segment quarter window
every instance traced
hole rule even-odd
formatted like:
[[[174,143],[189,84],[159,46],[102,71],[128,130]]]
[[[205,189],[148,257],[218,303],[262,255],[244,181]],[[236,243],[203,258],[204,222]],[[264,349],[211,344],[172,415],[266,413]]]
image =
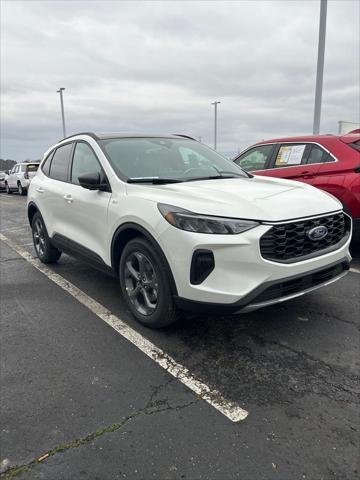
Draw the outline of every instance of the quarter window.
[[[50,177],[54,179],[66,182],[68,179],[68,169],[70,160],[70,156],[72,147],[71,143],[60,147],[56,150],[51,163],[50,170]]]
[[[311,148],[306,164],[311,164],[322,163],[332,161],[332,157],[329,154],[329,153],[324,150],[319,146],[314,144]]]
[[[71,182],[79,185],[78,177],[83,174],[88,173],[93,173],[97,172],[101,173],[101,168],[98,160],[92,149],[88,145],[81,142],[76,144],[75,152],[74,153],[72,167]]]
[[[246,152],[235,160],[236,165],[237,164],[246,171],[252,171],[265,169],[267,162],[271,155],[273,149],[273,145],[262,145],[264,146],[259,146],[251,149]]]
[[[50,169],[51,159],[54,153],[54,151],[52,151],[46,158],[41,168],[45,175],[49,176]]]

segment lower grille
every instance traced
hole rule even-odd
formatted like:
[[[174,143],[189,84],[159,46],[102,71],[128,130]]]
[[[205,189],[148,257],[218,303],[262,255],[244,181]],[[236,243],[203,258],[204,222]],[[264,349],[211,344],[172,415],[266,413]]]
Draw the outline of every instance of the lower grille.
[[[291,263],[327,253],[340,247],[347,239],[350,233],[350,226],[351,222],[348,216],[342,212],[336,214],[310,219],[275,225],[260,238],[260,248],[263,258],[282,263]],[[311,240],[308,235],[311,230],[318,226],[325,226],[327,230],[327,234],[324,238],[317,240]]]
[[[328,281],[335,278],[345,271],[349,269],[349,262],[343,262],[341,263],[313,273],[302,276],[302,277],[277,283],[268,287],[251,301],[251,304],[256,304],[279,298],[285,297],[291,295],[313,288],[327,282]]]

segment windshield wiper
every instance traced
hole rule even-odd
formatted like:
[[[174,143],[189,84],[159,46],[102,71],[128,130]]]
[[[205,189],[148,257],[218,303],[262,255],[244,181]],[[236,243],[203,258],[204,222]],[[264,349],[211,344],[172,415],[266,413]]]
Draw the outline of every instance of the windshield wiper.
[[[212,166],[217,172],[219,175],[223,174],[234,175],[237,177],[251,178],[254,176],[247,172],[243,170],[242,169],[242,173],[239,173],[232,171],[219,170],[217,167],[213,166]],[[230,178],[228,177],[227,177],[225,178]]]
[[[245,177],[245,175],[244,174],[231,171],[229,171],[217,170],[219,175],[219,176],[223,176],[222,174],[229,176],[229,175],[237,177]]]
[[[182,182],[184,180],[170,178],[166,178],[148,177],[140,177],[136,178],[129,178],[126,183],[144,183],[157,184],[178,183]]]
[[[234,172],[220,172],[222,173],[226,173],[226,175],[216,175],[200,177],[195,177],[189,178],[183,181],[189,182],[190,181],[209,180],[223,179],[236,178],[247,178],[243,176],[245,175],[240,175]]]

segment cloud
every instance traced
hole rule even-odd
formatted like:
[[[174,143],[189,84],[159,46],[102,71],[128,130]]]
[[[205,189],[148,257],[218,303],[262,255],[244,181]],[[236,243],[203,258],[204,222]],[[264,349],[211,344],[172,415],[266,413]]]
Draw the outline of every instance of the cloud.
[[[68,134],[86,130],[103,131],[117,131],[182,132],[199,137],[206,143],[213,143],[213,100],[220,100],[218,148],[223,151],[235,151],[260,139],[283,135],[310,133],[312,126],[318,31],[319,1],[251,1],[225,2],[185,1],[179,2],[65,1],[5,1],[2,5],[2,143],[1,158],[39,158],[47,148],[61,137],[61,120],[57,88],[65,86],[65,109]],[[336,133],[338,120],[359,121],[359,2],[350,1],[329,1],[321,130],[325,133]]]

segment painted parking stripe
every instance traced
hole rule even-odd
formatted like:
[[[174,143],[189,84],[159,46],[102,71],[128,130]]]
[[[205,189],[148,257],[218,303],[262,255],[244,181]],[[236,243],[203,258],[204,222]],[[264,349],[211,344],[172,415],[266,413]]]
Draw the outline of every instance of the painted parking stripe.
[[[238,422],[243,420],[248,416],[248,412],[235,403],[224,398],[219,391],[212,389],[207,385],[193,376],[189,370],[184,366],[178,363],[170,356],[150,341],[137,332],[99,303],[63,277],[48,268],[19,245],[1,233],[0,234],[0,239],[33,266],[95,314],[169,373],[233,422]]]
[[[360,269],[359,269],[352,267],[351,269],[350,267],[350,272],[356,273],[360,274]]]

